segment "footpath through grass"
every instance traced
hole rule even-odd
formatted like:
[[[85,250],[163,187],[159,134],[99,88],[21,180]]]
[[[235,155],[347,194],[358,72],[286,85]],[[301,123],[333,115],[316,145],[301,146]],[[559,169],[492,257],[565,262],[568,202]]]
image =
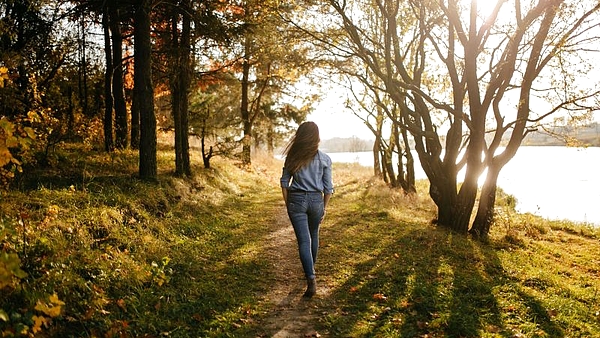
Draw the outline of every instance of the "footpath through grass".
[[[274,223],[282,205],[278,179],[281,163],[273,160],[256,160],[253,169],[240,169],[231,161],[216,159],[210,171],[195,167],[196,177],[182,180],[169,174],[174,162],[169,150],[160,151],[160,184],[145,183],[135,179],[136,155],[127,152],[115,155],[67,150],[58,159],[54,170],[48,170],[34,182],[23,182],[20,191],[3,192],[0,204],[0,244],[4,261],[9,254],[18,255],[25,277],[10,276],[10,282],[0,289],[0,333],[7,336],[76,337],[267,337],[274,334],[263,326],[274,306],[262,298],[272,288],[274,263],[265,259],[265,240],[279,225]],[[317,269],[320,285],[328,291],[310,301],[317,331],[324,337],[587,337],[600,336],[600,235],[596,229],[506,212],[500,214],[487,244],[445,231],[429,224],[436,213],[422,186],[419,197],[407,197],[370,178],[370,169],[349,165],[336,165],[334,172],[336,191],[321,232],[321,249]]]

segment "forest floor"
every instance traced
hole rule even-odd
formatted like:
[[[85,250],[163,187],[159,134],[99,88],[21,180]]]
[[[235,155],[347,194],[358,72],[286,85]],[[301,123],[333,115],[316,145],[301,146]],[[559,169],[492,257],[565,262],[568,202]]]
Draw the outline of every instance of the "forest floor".
[[[15,336],[18,331],[32,337],[244,337],[302,338],[307,337],[470,337],[499,338],[600,336],[600,231],[588,225],[546,220],[530,214],[519,214],[502,202],[512,200],[500,194],[496,219],[488,241],[479,241],[431,224],[436,209],[427,194],[428,182],[417,182],[418,195],[407,195],[372,177],[372,169],[348,164],[334,164],[335,193],[321,228],[319,258],[316,265],[318,292],[311,300],[302,297],[306,287],[295,238],[278,185],[281,163],[272,159],[255,161],[252,168],[241,168],[232,160],[218,159],[209,171],[196,166],[193,178],[176,178],[170,171],[174,159],[169,148],[159,153],[160,180],[156,184],[135,180],[138,159],[135,151],[112,154],[66,149],[53,168],[45,168],[34,180],[12,191],[0,192],[0,253],[8,265],[0,265],[0,278],[6,272],[11,279],[0,286],[0,335]]]

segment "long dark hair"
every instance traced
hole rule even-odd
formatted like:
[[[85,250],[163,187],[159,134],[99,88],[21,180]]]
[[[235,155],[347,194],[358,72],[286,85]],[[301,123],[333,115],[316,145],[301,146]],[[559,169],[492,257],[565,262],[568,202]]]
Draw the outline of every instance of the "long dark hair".
[[[301,124],[287,146],[284,151],[286,158],[283,166],[288,169],[293,175],[297,172],[311,161],[317,153],[320,140],[318,126],[313,122],[309,121]]]

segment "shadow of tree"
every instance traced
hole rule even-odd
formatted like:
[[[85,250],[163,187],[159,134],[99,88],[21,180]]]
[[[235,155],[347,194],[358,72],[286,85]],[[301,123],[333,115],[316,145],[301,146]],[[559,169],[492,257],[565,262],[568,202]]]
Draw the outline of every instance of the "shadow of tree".
[[[385,210],[369,203],[367,198],[363,196],[351,202],[361,205],[349,214],[335,215],[335,223],[323,228],[322,239],[333,242],[322,249],[321,273],[328,275],[328,282],[335,286],[330,295],[320,301],[320,305],[328,310],[321,323],[321,330],[337,337],[479,337],[483,332],[508,337],[518,334],[506,320],[506,312],[510,310],[510,305],[498,303],[497,293],[505,288],[516,289],[517,302],[525,303],[531,316],[527,320],[538,329],[540,336],[559,337],[565,336],[559,325],[553,321],[540,300],[522,290],[519,282],[506,273],[493,245],[481,242],[438,228],[408,223],[391,217]]]

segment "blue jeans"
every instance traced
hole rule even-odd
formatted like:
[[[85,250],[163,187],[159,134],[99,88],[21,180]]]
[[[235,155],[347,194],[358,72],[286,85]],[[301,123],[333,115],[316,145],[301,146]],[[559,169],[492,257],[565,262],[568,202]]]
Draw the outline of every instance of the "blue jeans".
[[[317,259],[319,243],[319,226],[324,213],[324,204],[322,192],[289,192],[287,199],[287,207],[288,215],[293,226],[298,245],[300,258],[306,278],[315,278],[315,271],[314,266]]]

